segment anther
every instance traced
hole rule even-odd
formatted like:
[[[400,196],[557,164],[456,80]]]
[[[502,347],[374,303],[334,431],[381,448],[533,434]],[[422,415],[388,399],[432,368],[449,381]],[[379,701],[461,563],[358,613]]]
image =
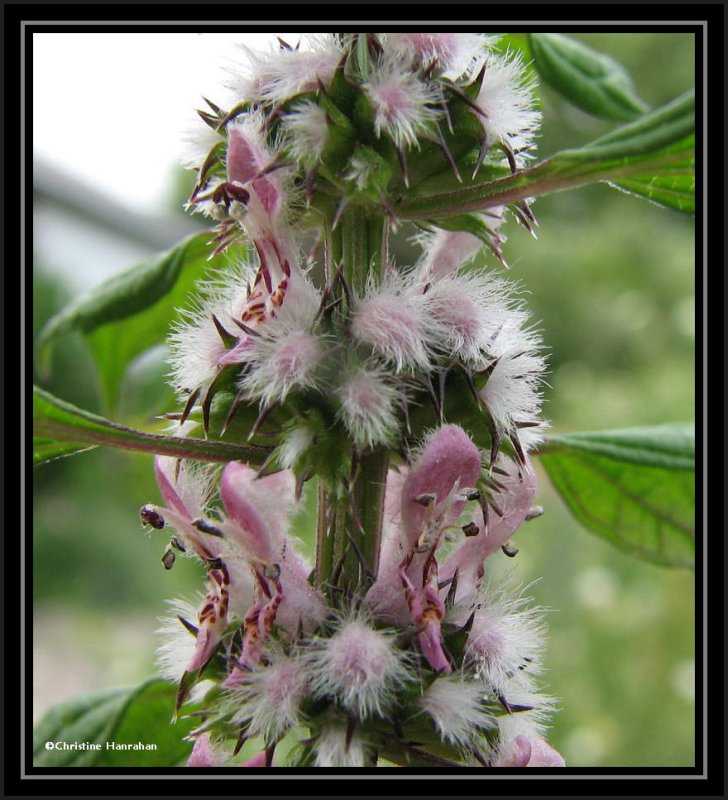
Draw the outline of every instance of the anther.
[[[224,535],[218,527],[203,518],[196,518],[191,523],[195,528],[204,533],[220,538],[224,538]]]
[[[175,562],[176,557],[174,551],[171,549],[167,549],[164,554],[162,558],[162,563],[165,569],[168,570],[172,569]]]
[[[470,537],[478,535],[479,531],[478,526],[472,521],[461,527],[465,537]]]
[[[507,544],[502,545],[501,549],[505,555],[511,558],[516,556],[519,550],[509,543],[505,543]]]
[[[414,501],[421,505],[427,507],[433,504],[436,500],[436,495],[432,493],[424,493],[415,497]]]
[[[140,518],[143,525],[148,525],[158,530],[164,528],[165,524],[164,519],[161,514],[148,505],[144,505],[140,510]]]

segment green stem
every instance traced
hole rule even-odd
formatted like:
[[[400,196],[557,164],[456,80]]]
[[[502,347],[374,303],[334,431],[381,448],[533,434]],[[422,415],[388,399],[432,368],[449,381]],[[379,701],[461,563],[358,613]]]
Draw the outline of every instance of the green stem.
[[[350,287],[360,295],[364,292],[370,264],[369,230],[365,212],[360,208],[356,207],[345,211],[341,221],[344,275],[348,282]]]
[[[362,456],[354,466],[350,483],[348,488],[344,536],[348,545],[348,551],[343,570],[348,579],[349,584],[360,587],[369,585],[375,579],[378,570],[384,511],[385,486],[389,463],[389,455],[387,449],[380,449]]]

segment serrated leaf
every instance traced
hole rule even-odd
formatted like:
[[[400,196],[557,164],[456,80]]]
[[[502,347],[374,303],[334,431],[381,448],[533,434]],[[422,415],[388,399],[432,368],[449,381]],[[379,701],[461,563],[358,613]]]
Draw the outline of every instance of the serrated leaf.
[[[137,767],[174,766],[189,755],[191,744],[182,740],[195,727],[192,721],[183,719],[174,725],[170,724],[174,707],[175,687],[159,679],[153,679],[137,687],[102,691],[78,697],[51,708],[38,723],[33,733],[33,766],[38,767],[96,767],[129,766]],[[99,745],[101,749],[47,749],[47,742],[70,745],[75,743]],[[107,743],[135,745],[154,745],[156,749],[107,749]]]
[[[83,334],[90,345],[99,374],[105,408],[108,413],[114,413],[119,396],[120,388],[128,366],[135,357],[165,340],[176,309],[187,304],[187,298],[206,270],[216,265],[209,259],[208,231],[190,237],[166,253],[113,276],[62,310],[47,323],[40,336],[38,350],[41,368],[47,367],[53,345],[62,335],[73,332]]]
[[[486,209],[597,182],[624,184],[635,181],[630,190],[637,191],[646,181],[667,179],[681,178],[680,188],[686,192],[680,202],[671,206],[689,210],[695,206],[689,201],[691,181],[694,177],[694,152],[695,98],[692,90],[667,105],[580,148],[563,151],[536,165],[500,179],[448,189],[437,193],[428,193],[405,200],[395,207],[398,217],[411,220],[436,220]],[[662,198],[657,189],[640,193],[658,201]]]
[[[647,105],[636,95],[631,78],[622,65],[612,58],[596,51],[577,41],[561,34],[542,33],[528,35],[536,69],[543,80],[581,110],[600,118],[620,121],[631,120],[647,111]]]
[[[622,549],[659,564],[693,567],[695,543],[694,428],[689,425],[666,425],[662,426],[590,433],[566,434],[550,437],[539,452],[542,463],[553,484],[576,519],[586,527]]]
[[[42,441],[53,440],[59,444],[92,445],[104,445],[118,448],[206,461],[224,463],[235,460],[240,460],[253,465],[260,465],[270,453],[270,448],[253,445],[240,445],[187,437],[178,437],[140,431],[111,422],[99,416],[73,406],[34,386],[33,391],[33,421],[34,441],[37,437]]]

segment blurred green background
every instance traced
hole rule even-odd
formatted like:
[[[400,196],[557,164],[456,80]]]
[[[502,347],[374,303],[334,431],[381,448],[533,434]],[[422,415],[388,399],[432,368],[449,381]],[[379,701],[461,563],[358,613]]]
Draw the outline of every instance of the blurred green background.
[[[537,200],[538,242],[510,220],[505,250],[512,278],[521,284],[550,351],[546,411],[555,431],[593,430],[694,419],[694,220],[599,185]],[[690,571],[659,568],[622,553],[574,523],[542,473],[539,501],[547,513],[519,532],[517,558],[494,557],[487,565],[492,571],[511,570],[523,585],[540,578],[528,593],[547,609],[550,636],[545,683],[560,702],[549,739],[571,766],[689,766],[694,764],[694,576]],[[166,613],[165,598],[193,598],[202,585],[202,573],[191,561],[181,560],[170,573],[160,563],[167,537],[143,532],[138,520],[138,507],[158,498],[150,457],[95,450],[43,466],[35,470],[34,521],[34,718],[53,702],[93,688],[133,683],[153,673],[156,618]],[[587,34],[576,37],[620,60],[633,75],[638,93],[654,108],[694,84],[694,36],[667,34]],[[49,375],[34,375],[37,382],[59,396],[89,409],[101,411],[93,369],[82,342],[69,338],[56,350]],[[542,87],[544,119],[540,155],[588,141],[614,126],[588,118]],[[153,408],[148,402],[163,384],[164,369],[157,358],[139,365],[126,391],[119,418],[146,427],[154,414],[174,407],[168,389]],[[69,282],[47,257],[34,265],[34,334],[70,297]],[[189,173],[170,175],[170,211],[177,214],[191,185]]]

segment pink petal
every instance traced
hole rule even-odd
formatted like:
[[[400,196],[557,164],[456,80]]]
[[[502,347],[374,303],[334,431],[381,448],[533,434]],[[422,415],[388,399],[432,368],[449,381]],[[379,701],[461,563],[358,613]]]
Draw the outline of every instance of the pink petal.
[[[495,763],[494,767],[565,767],[565,759],[556,751],[542,738],[536,735],[529,737],[518,735],[505,747]]]
[[[535,735],[531,740],[531,756],[527,767],[565,767],[565,759],[543,739]]]
[[[183,518],[190,519],[191,516],[168,473],[175,463],[177,459],[166,457],[156,456],[154,462],[155,476],[165,504],[170,508],[177,511]]]
[[[186,668],[186,672],[192,672],[200,669],[207,663],[214,653],[221,639],[221,637],[214,631],[206,627],[200,627],[198,631],[195,648],[192,656]]]
[[[520,768],[528,766],[531,755],[531,742],[524,736],[520,735],[516,737],[499,757],[494,765],[496,767],[515,767]]]
[[[196,740],[191,754],[186,765],[188,767],[214,767],[219,766],[215,757],[211,743],[210,738],[208,734],[202,734]]]
[[[434,494],[437,502],[443,500],[450,492],[457,480],[462,488],[473,487],[478,479],[481,466],[480,453],[463,429],[454,425],[445,425],[438,430],[427,445],[405,480],[402,495],[402,522],[410,546],[414,546],[421,532],[426,508],[414,499],[423,494]],[[452,504],[446,523],[454,521],[461,512],[464,505],[464,500]]]
[[[243,767],[267,767],[267,758],[265,752],[261,752],[253,758],[247,762],[239,766]]]
[[[451,664],[444,651],[440,624],[435,622],[430,622],[425,626],[425,630],[418,635],[418,641],[423,655],[433,669],[447,673],[452,671]]]
[[[240,128],[233,125],[228,127],[227,166],[227,176],[229,181],[245,184],[252,180],[258,173],[264,165],[264,155],[243,132]]]
[[[484,559],[507,542],[524,521],[533,504],[537,488],[536,475],[528,458],[525,464],[520,466],[521,479],[518,475],[518,465],[510,461],[509,476],[497,475],[498,479],[506,488],[495,495],[494,499],[503,514],[500,518],[491,506],[488,510],[488,530],[483,529],[482,518],[477,521],[481,529],[478,535],[465,539],[458,548],[442,566],[440,572],[440,580],[449,580],[458,571],[458,597],[465,597],[472,592],[482,573]]]
[[[293,493],[292,477],[284,472],[257,479],[257,471],[237,462],[231,462],[224,469],[221,482],[220,492],[227,514],[235,525],[225,527],[252,556],[266,563],[274,563],[280,556],[279,548],[285,533],[279,512],[282,504],[289,507]]]

